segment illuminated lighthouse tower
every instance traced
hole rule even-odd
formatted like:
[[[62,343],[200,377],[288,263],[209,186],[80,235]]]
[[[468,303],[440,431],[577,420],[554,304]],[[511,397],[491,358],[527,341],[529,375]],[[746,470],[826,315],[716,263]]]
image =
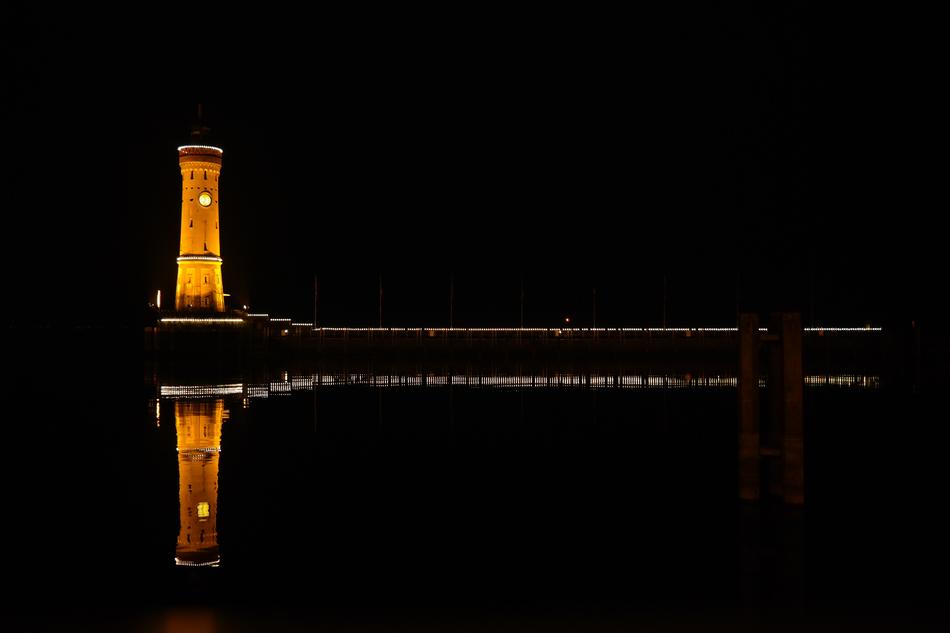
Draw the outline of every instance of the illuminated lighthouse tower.
[[[222,264],[219,225],[219,179],[223,152],[220,148],[204,145],[186,145],[178,148],[180,169],[182,177],[182,203],[180,245],[175,305],[177,311],[193,310],[223,312],[225,308],[221,268]]]

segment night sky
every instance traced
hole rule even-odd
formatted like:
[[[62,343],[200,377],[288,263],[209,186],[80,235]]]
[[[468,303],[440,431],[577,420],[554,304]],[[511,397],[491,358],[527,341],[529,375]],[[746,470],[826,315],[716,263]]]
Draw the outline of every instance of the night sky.
[[[869,7],[832,14],[827,6],[689,7],[682,2],[600,16],[546,5],[524,14],[396,7],[386,14],[361,4],[346,14],[320,6],[295,14],[274,4],[256,4],[236,18],[212,4],[156,5],[125,12],[32,3],[0,18],[0,111],[4,135],[3,201],[4,393],[12,519],[7,522],[13,605],[28,615],[64,614],[61,587],[76,577],[74,600],[132,609],[153,599],[147,586],[169,589],[150,566],[115,562],[166,555],[135,530],[152,516],[152,458],[173,445],[157,443],[144,403],[160,373],[142,362],[147,307],[161,288],[164,308],[173,307],[181,207],[177,146],[188,144],[200,102],[210,134],[201,142],[224,148],[219,200],[224,285],[234,306],[310,322],[315,274],[320,282],[320,326],[376,326],[379,277],[384,289],[383,326],[448,326],[450,280],[454,281],[454,326],[518,326],[522,284],[525,326],[592,325],[595,287],[597,326],[735,326],[737,311],[800,310],[805,325],[884,327],[880,399],[821,411],[811,454],[847,488],[821,490],[830,513],[808,523],[829,549],[806,552],[861,582],[843,588],[869,602],[892,587],[942,589],[922,577],[942,565],[936,539],[947,431],[943,379],[950,367],[944,296],[948,270],[941,198],[929,193],[943,182],[938,91],[947,71],[933,68],[942,20],[920,15],[901,25],[893,7],[872,18]],[[649,461],[667,459],[631,424],[663,413],[662,436],[673,442],[665,388],[654,412],[622,409],[623,424]],[[308,444],[286,440],[288,423],[300,417],[271,398],[275,423],[246,426],[280,433],[267,458],[283,464]],[[209,355],[193,367],[214,376],[265,370]],[[670,411],[712,430],[720,420],[690,408],[703,402],[684,389],[686,409],[670,397]],[[672,460],[641,479],[674,482],[689,455],[678,444]],[[584,449],[587,461],[566,459],[551,472],[599,472],[601,453]],[[90,578],[104,572],[133,599],[125,604]],[[306,480],[254,463],[264,482],[283,476],[308,493]],[[362,398],[354,415],[383,416],[383,399]],[[589,426],[599,438],[608,407],[603,396]],[[708,459],[715,447],[698,434],[687,442]],[[626,487],[615,485],[620,506],[638,507]],[[682,525],[709,528],[709,515],[699,512]],[[609,459],[638,464],[620,443]],[[490,402],[470,415],[497,422]],[[427,421],[407,398],[406,419]],[[572,412],[549,409],[549,419],[569,420]],[[271,446],[247,434],[248,450]],[[536,455],[553,455],[541,438]]]
[[[732,325],[737,310],[801,309],[805,323],[858,325],[914,319],[934,303],[943,237],[922,228],[908,200],[896,205],[892,175],[908,167],[893,154],[874,73],[839,47],[828,48],[799,8],[759,14],[722,9],[642,16],[614,24],[505,21],[485,30],[447,18],[444,29],[396,28],[380,16],[321,19],[287,31],[262,23],[259,32],[221,25],[207,55],[198,55],[200,37],[187,31],[140,39],[136,30],[81,29],[66,16],[22,15],[14,28],[31,35],[13,47],[7,120],[8,263],[16,306],[31,306],[47,320],[136,323],[158,287],[169,304],[175,281],[181,194],[176,147],[188,142],[198,103],[203,103],[209,143],[224,148],[220,206],[225,289],[234,304],[301,320],[312,318],[314,273],[321,280],[320,322],[325,325],[371,325],[377,320],[377,276],[383,275],[385,325],[448,325],[449,279],[455,278],[455,325],[518,325],[521,278],[525,288],[525,325],[554,325],[569,315],[578,326],[590,325],[595,286],[598,326],[659,325],[666,277],[668,325]]]

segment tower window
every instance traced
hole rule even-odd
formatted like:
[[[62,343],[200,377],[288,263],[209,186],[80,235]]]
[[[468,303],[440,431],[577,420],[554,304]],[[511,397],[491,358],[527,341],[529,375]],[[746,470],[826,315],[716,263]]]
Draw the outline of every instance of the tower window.
[[[204,171],[204,180],[207,180],[207,171]]]
[[[190,219],[189,222],[189,228],[193,228],[193,219]]]
[[[194,172],[193,169],[190,173],[190,179],[194,179]]]

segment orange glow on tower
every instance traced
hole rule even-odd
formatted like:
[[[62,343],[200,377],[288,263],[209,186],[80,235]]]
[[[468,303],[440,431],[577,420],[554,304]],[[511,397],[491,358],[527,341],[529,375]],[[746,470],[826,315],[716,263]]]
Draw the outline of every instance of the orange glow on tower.
[[[221,270],[222,264],[219,225],[219,181],[223,151],[216,147],[200,145],[186,145],[178,148],[180,169],[182,177],[182,203],[180,245],[175,303],[176,311],[194,310],[223,312],[225,308]]]
[[[220,560],[216,529],[218,486],[218,467],[220,448],[221,428],[228,415],[222,399],[209,401],[176,401],[175,409],[179,470],[180,527],[176,549],[176,564],[191,566],[217,566]]]

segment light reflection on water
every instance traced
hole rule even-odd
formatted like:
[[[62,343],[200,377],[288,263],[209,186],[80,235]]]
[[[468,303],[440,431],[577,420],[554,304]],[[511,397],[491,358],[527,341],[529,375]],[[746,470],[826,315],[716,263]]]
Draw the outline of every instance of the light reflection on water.
[[[166,384],[159,387],[159,395],[164,398],[241,396],[248,399],[262,398],[329,386],[359,385],[378,387],[433,387],[460,386],[478,388],[544,389],[555,388],[690,389],[736,389],[737,377],[725,375],[659,374],[612,374],[608,375],[588,374],[495,375],[466,375],[429,373],[417,374],[382,375],[365,373],[343,373],[291,376],[282,371],[281,380],[264,383],[240,383],[197,385]],[[876,375],[840,374],[836,375],[810,375],[804,377],[805,387],[833,387],[859,389],[876,389],[880,387],[880,377]],[[765,378],[759,380],[760,388],[768,385]]]
[[[175,413],[179,476],[179,519],[180,527],[177,541],[175,563],[184,566],[217,566],[220,560],[217,534],[218,494],[218,468],[222,426],[229,415],[222,399],[212,400],[179,400],[175,402]]]
[[[458,386],[473,397],[484,399],[490,393],[532,393],[546,400],[558,400],[557,393],[580,395],[585,389],[595,398],[598,393],[616,393],[626,404],[614,410],[622,414],[637,407],[642,397],[628,398],[621,393],[661,396],[667,389],[686,396],[691,390],[714,397],[717,402],[732,402],[729,392],[737,388],[736,376],[681,373],[619,373],[485,374],[421,373],[417,374],[327,373],[294,375],[280,370],[277,380],[257,383],[239,382],[220,384],[161,384],[149,407],[154,413],[156,427],[160,427],[162,406],[174,409],[178,457],[179,511],[179,528],[174,560],[177,565],[192,567],[217,567],[221,561],[218,539],[218,470],[223,425],[229,418],[228,402],[247,408],[250,401],[309,391],[316,398],[319,389],[333,388],[333,393],[350,395],[349,401],[365,400],[356,387],[384,388],[388,391],[406,394],[427,387],[423,392],[435,395],[441,387]],[[840,391],[877,391],[880,386],[880,376],[859,374],[807,375],[804,380],[807,388]],[[733,414],[720,410],[716,419],[724,420]],[[380,399],[377,414],[382,419],[382,403]],[[520,416],[523,423],[524,404],[522,399]],[[248,467],[237,463],[233,466],[239,469]],[[733,458],[727,449],[726,462]],[[596,419],[597,404],[595,399],[593,405]],[[663,415],[667,415],[664,396]],[[449,394],[450,421],[452,401]]]

